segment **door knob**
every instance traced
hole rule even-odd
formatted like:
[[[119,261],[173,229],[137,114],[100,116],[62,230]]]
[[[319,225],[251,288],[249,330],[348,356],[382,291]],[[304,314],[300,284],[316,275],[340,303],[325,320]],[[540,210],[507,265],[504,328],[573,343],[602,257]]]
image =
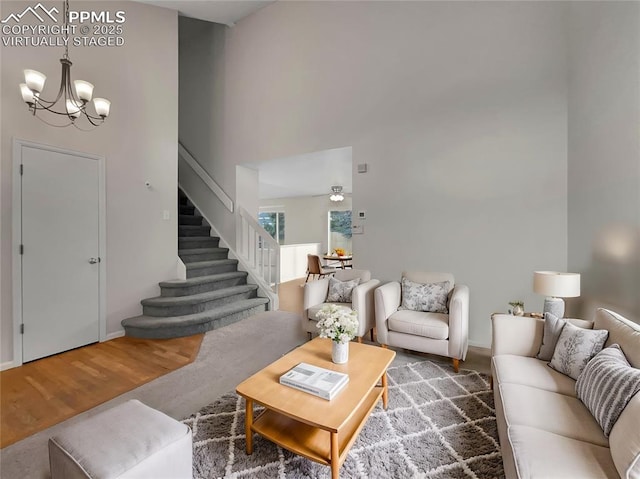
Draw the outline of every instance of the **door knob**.
[[[95,264],[99,262],[100,262],[100,258],[93,258],[93,257],[89,259],[89,263],[91,264]]]

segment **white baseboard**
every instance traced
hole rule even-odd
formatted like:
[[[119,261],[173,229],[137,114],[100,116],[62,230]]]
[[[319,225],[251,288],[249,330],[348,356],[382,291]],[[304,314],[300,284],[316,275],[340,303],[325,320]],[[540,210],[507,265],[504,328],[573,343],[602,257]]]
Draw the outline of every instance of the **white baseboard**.
[[[0,371],[2,371],[13,368],[17,366],[14,361],[8,361],[6,362],[0,363]]]
[[[119,330],[121,331],[118,331],[108,334],[102,342],[107,341],[121,337],[125,335],[125,331],[123,330]]]
[[[491,347],[490,343],[489,345],[488,345],[484,343],[473,341],[468,341],[469,346],[477,347],[479,348],[490,349]]]

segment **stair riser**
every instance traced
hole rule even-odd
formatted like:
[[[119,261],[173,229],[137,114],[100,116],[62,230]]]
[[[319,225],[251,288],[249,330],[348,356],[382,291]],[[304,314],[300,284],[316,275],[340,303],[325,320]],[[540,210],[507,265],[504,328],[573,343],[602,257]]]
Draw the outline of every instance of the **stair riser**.
[[[202,224],[202,219],[204,219],[200,216],[188,215],[180,215],[179,218],[179,225],[192,225],[201,226]]]
[[[207,332],[214,329],[218,329],[259,313],[266,310],[266,305],[257,306],[222,318],[199,324],[191,325],[182,327],[178,326],[163,328],[148,329],[125,326],[125,334],[132,337],[152,339],[162,339],[188,336]]]
[[[195,212],[195,208],[194,206],[180,205],[179,208],[179,214],[186,215],[193,215]]]
[[[199,313],[227,304],[244,299],[257,298],[257,290],[249,291],[201,302],[201,303],[189,305],[167,306],[160,307],[156,306],[143,306],[143,314],[148,316],[163,317],[180,316]]]
[[[179,255],[181,260],[185,263],[190,263],[204,261],[216,260],[227,259],[229,252],[223,251],[221,252],[216,252],[197,254],[189,254]]]
[[[178,233],[179,237],[208,237],[210,234],[210,227],[206,226],[187,228],[180,226],[178,228]]]
[[[230,264],[226,264],[204,267],[206,268],[191,269],[187,269],[187,278],[192,278],[211,275],[228,272],[233,272],[237,270],[237,263],[232,263]]]
[[[178,249],[186,249],[209,248],[215,248],[219,247],[219,238],[215,237],[186,237],[184,238],[178,238]]]
[[[246,277],[240,277],[238,278],[234,278],[197,285],[181,288],[161,288],[161,296],[166,297],[180,297],[213,291],[230,287],[243,285],[246,284]]]

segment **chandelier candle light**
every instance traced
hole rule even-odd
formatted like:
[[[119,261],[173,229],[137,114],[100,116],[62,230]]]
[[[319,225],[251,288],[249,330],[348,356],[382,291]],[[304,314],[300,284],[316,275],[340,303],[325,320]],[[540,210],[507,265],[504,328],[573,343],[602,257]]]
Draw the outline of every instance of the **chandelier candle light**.
[[[543,313],[549,312],[559,318],[564,318],[565,304],[563,298],[580,296],[580,274],[574,273],[566,273],[550,271],[534,271],[533,286],[534,292],[546,296],[543,311]]]
[[[92,99],[94,84],[81,80],[74,80],[72,88],[71,71],[72,63],[68,56],[69,8],[68,0],[64,1],[64,27],[62,31],[66,32],[65,52],[60,61],[62,65],[62,70],[60,87],[56,98],[51,102],[40,97],[47,77],[38,71],[29,69],[24,70],[25,83],[20,83],[22,97],[32,114],[51,126],[62,127],[73,125],[79,128],[76,124],[76,119],[83,115],[94,128],[103,123],[110,111],[110,102],[103,98],[93,98],[96,115],[89,114],[86,107]],[[68,118],[69,123],[58,125],[47,122],[36,114],[40,109]],[[55,106],[61,98],[64,105],[56,110]]]

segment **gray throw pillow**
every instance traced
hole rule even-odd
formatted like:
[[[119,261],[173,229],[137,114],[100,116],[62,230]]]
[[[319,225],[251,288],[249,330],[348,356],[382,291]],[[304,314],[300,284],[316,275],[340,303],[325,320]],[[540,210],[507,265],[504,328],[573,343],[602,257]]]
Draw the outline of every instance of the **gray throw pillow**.
[[[577,327],[567,322],[566,323],[559,338],[549,366],[558,371],[576,380],[587,363],[599,352],[601,351],[608,336],[608,330],[590,330]]]
[[[619,345],[614,344],[598,353],[586,366],[576,382],[576,390],[577,396],[587,407],[602,428],[607,438],[620,415],[632,397],[640,391],[640,369],[633,368],[629,363]]]
[[[544,316],[544,326],[543,339],[537,357],[539,360],[550,361],[551,360],[557,344],[558,340],[566,322],[562,319],[548,312]]]
[[[448,313],[447,301],[449,290],[449,281],[433,283],[416,283],[402,277],[402,307],[409,310],[438,313]]]
[[[327,300],[327,302],[331,302],[352,303],[352,295],[353,289],[360,283],[360,278],[355,278],[354,280],[346,281],[341,281],[333,277],[329,277],[329,290]]]

